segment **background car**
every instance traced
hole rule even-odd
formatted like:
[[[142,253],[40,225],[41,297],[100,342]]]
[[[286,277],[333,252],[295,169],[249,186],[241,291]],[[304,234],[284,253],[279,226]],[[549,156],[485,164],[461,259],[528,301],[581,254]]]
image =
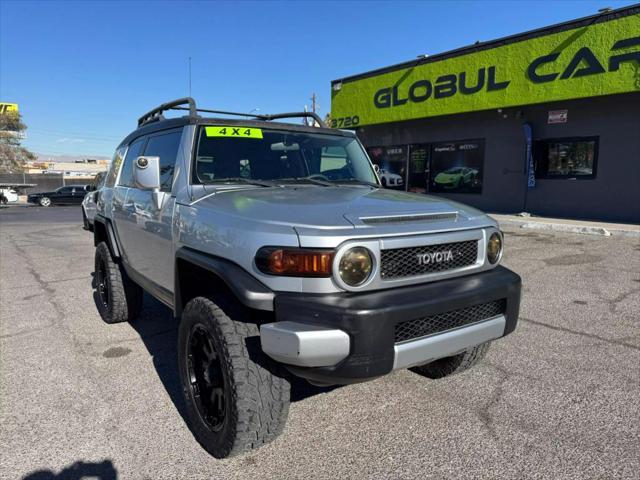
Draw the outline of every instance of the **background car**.
[[[403,185],[403,180],[401,176],[397,174],[392,173],[385,169],[380,168],[378,174],[380,179],[383,187],[397,187]]]
[[[106,172],[99,172],[96,176],[92,184],[88,185],[89,190],[86,194],[82,202],[82,208],[83,228],[89,231],[93,231],[93,225],[96,212],[96,203],[99,190],[103,184],[106,177]]]
[[[434,185],[440,186],[446,188],[458,188],[466,186],[471,186],[478,174],[478,170],[466,167],[454,167],[437,174],[433,181]]]
[[[14,189],[10,188],[0,188],[0,203],[4,205],[5,204],[12,202],[17,202],[18,200],[18,195],[16,191]]]
[[[27,198],[27,202],[47,207],[53,204],[81,204],[87,192],[91,189],[91,185],[70,185],[61,187],[51,192],[44,192],[29,194]]]

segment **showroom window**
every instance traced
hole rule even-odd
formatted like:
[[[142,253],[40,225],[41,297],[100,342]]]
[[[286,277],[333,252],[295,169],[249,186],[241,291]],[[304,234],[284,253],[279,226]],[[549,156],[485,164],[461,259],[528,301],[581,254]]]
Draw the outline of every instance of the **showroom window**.
[[[378,165],[379,169],[379,176],[384,188],[405,189],[408,146],[402,145],[400,146],[374,147],[367,148],[367,152],[373,164]]]
[[[432,145],[430,164],[430,179],[429,192],[468,193],[481,194],[482,188],[484,157],[484,140],[476,140],[436,143]]]
[[[572,138],[547,139],[537,141],[534,147],[534,152],[536,163],[536,177],[544,179],[594,179],[596,174],[598,147],[598,137],[576,137]]]

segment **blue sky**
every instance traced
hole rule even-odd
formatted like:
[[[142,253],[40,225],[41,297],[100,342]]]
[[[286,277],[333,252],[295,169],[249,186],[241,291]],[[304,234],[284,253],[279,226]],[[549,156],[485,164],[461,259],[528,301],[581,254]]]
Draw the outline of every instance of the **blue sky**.
[[[330,110],[330,80],[415,58],[418,54],[433,54],[480,41],[488,40],[596,13],[598,9],[607,6],[616,8],[634,3],[627,1],[535,1],[305,2],[253,2],[161,1],[151,2],[45,1],[39,2],[0,0],[0,101],[17,102],[29,128],[25,145],[34,151],[50,154],[111,155],[119,141],[135,127],[138,116],[156,105],[188,94],[188,57],[192,57],[192,93],[200,106],[226,110],[271,112],[299,110],[309,103],[312,92],[318,94],[321,116]]]

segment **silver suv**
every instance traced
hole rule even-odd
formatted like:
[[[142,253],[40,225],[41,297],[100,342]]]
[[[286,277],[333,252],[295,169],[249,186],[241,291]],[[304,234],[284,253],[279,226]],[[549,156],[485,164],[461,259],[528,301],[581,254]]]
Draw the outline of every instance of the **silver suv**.
[[[312,112],[256,116],[198,109],[190,97],[161,105],[140,118],[137,129],[119,145],[103,187],[98,192],[94,227],[96,284],[99,312],[106,323],[133,321],[140,313],[144,290],[172,309],[179,322],[178,359],[188,421],[196,438],[209,453],[221,458],[247,451],[275,438],[282,431],[287,417],[292,376],[302,377],[315,385],[348,384],[372,379],[406,367],[427,378],[440,378],[469,368],[483,357],[491,341],[514,331],[518,317],[521,283],[519,276],[500,265],[503,237],[495,221],[475,209],[440,198],[382,189],[378,175],[354,133],[330,129]],[[313,126],[273,121],[298,117],[311,118]],[[186,110],[187,116],[166,119],[162,113],[168,110]],[[203,118],[200,113],[215,113],[219,118]]]

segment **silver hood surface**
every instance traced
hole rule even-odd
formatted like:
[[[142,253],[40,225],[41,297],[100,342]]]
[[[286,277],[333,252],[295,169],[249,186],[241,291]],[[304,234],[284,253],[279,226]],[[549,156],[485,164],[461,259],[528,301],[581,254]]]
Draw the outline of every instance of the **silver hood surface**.
[[[357,186],[343,186],[329,187],[313,185],[296,185],[270,188],[249,188],[218,190],[214,193],[197,201],[198,207],[219,210],[222,215],[238,216],[245,220],[290,226],[295,228],[330,229],[358,228],[367,226],[360,219],[368,217],[397,217],[396,230],[399,222],[416,224],[421,222],[402,220],[413,215],[452,213],[457,214],[457,222],[462,223],[478,218],[487,218],[484,214],[478,210],[453,201],[433,196]]]

